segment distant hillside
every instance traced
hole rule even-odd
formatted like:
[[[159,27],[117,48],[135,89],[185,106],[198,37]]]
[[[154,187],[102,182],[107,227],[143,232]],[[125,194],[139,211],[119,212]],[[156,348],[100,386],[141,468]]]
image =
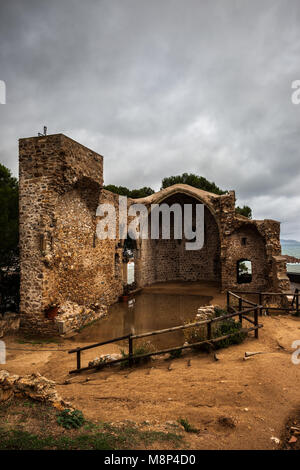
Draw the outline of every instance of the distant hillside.
[[[299,245],[300,247],[300,242],[296,240],[285,239],[281,239],[281,244],[288,245]]]

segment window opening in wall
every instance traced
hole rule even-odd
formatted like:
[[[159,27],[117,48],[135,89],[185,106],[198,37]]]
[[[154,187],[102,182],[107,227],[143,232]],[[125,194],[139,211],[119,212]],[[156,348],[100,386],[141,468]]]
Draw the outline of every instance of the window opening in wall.
[[[133,260],[129,260],[127,264],[127,284],[131,284],[134,283],[135,277],[134,271],[135,267],[135,264]]]
[[[246,283],[250,283],[252,280],[252,262],[246,259],[242,259],[237,262],[237,282],[240,284]]]
[[[127,263],[127,284],[132,286],[135,281],[135,267],[134,256],[136,249],[136,241],[131,239],[132,238],[127,237],[124,242],[123,255],[123,262]]]
[[[243,237],[241,241],[241,243],[244,247],[247,243],[247,238],[245,237]]]

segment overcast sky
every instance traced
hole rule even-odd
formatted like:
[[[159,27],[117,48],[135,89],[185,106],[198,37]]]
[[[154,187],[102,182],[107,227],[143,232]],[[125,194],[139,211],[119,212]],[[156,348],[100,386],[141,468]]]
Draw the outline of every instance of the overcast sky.
[[[300,0],[279,1],[187,0],[11,0],[0,4],[0,79],[7,83],[7,105],[0,105],[0,160],[17,175],[18,169],[18,138],[34,136],[47,124],[49,133],[64,133],[103,155],[105,184],[123,185],[133,188],[149,185],[158,191],[162,177],[189,172],[201,174],[224,189],[235,189],[239,205],[246,203],[253,207],[254,218],[274,218],[281,221],[282,237],[300,239],[300,177],[299,170],[300,132],[300,106],[291,103],[291,82],[300,78]]]

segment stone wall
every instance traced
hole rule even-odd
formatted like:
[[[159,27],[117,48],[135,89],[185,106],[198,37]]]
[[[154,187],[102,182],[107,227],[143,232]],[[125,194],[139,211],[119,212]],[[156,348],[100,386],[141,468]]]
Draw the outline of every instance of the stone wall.
[[[66,334],[73,331],[77,331],[81,329],[84,325],[90,324],[99,319],[107,315],[107,306],[103,304],[96,304],[91,308],[68,301],[66,301],[59,306],[58,314],[55,318],[54,321],[58,328],[58,332],[62,335]]]
[[[184,236],[182,240],[174,239],[174,221],[171,217],[170,239],[163,239],[160,226],[160,238],[157,240],[148,239],[141,242],[139,256],[136,261],[137,281],[138,285],[142,286],[156,282],[180,280],[185,281],[210,280],[220,281],[220,243],[218,227],[216,222],[210,211],[205,207],[204,219],[205,223],[205,232],[203,249],[197,250],[185,250],[186,240]],[[174,204],[180,204],[182,211],[182,215],[184,212],[184,204],[192,204],[194,212],[197,200],[184,194],[178,194],[162,201],[170,207]],[[149,235],[151,223],[149,215]]]
[[[185,251],[185,240],[179,241],[174,239],[166,240],[143,240],[140,244],[136,256],[136,280],[140,287],[157,281],[178,280],[194,281],[199,280],[213,280],[218,283],[223,291],[229,289],[259,291],[273,290],[279,292],[287,291],[291,288],[286,272],[286,265],[285,258],[281,256],[280,233],[280,223],[273,220],[250,220],[235,213],[235,194],[233,190],[223,195],[215,195],[186,185],[178,184],[160,191],[150,196],[133,202],[143,203],[150,208],[151,204],[156,204],[164,202],[171,204],[177,202],[181,204],[188,203],[203,203],[205,207],[205,242],[203,248],[198,251]],[[252,282],[245,284],[238,284],[237,279],[237,262],[242,259],[248,259],[252,264]]]
[[[59,305],[67,300],[85,306],[95,303],[110,303],[116,300],[122,291],[122,280],[116,277],[113,268],[115,261],[115,240],[98,241],[96,237],[96,210],[99,202],[108,199],[115,200],[116,196],[102,190],[103,178],[103,157],[63,135],[20,139],[20,240],[21,262],[21,302],[20,309],[23,329],[31,333],[44,333],[48,335],[57,333],[57,322],[45,318],[45,310],[52,305]]]
[[[237,283],[237,266],[239,260],[249,260],[252,264],[252,277],[251,288],[253,289],[264,290],[269,286],[268,277],[268,269],[266,252],[264,240],[262,236],[254,225],[245,225],[237,229],[231,234],[226,251],[226,261],[224,265],[223,275],[231,289],[239,290],[241,289],[245,289],[245,285]]]
[[[7,313],[2,318],[0,315],[0,338],[8,334],[14,333],[19,330],[20,322],[20,317],[18,314],[12,313]]]
[[[21,264],[21,326],[27,332],[51,335],[60,333],[64,328],[79,328],[103,314],[94,310],[94,304],[106,306],[116,301],[121,294],[126,283],[123,255],[124,240],[118,238],[119,215],[118,210],[118,196],[103,189],[103,157],[61,134],[47,136],[20,139],[20,242]],[[279,222],[270,220],[252,221],[235,214],[235,193],[231,191],[223,195],[212,194],[186,185],[178,184],[147,197],[136,200],[128,199],[127,204],[144,203],[150,214],[151,204],[194,204],[201,203],[205,205],[205,241],[202,250],[190,251],[185,249],[186,240],[175,240],[173,234],[173,228],[171,223],[171,238],[167,240],[137,240],[135,252],[135,278],[138,288],[156,282],[176,280],[189,281],[209,280],[218,283],[222,289],[273,290],[281,292],[289,289],[285,260],[281,255]],[[116,226],[116,239],[99,240],[96,235],[96,229],[99,219],[95,213],[99,203],[111,203],[115,208],[117,217]],[[246,285],[237,283],[237,263],[241,258],[252,261],[253,271],[252,282]],[[59,315],[54,319],[47,318],[46,314],[50,306],[57,306]],[[71,308],[63,313],[58,308],[67,303],[79,306],[81,313]]]

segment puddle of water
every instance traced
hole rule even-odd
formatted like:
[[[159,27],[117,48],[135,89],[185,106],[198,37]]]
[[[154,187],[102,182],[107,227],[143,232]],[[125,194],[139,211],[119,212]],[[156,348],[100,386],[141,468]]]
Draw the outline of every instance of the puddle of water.
[[[157,293],[144,292],[142,291],[134,297],[133,301],[116,303],[109,308],[109,315],[83,330],[80,334],[75,337],[75,341],[92,342],[90,343],[104,341],[130,333],[137,334],[163,329],[183,324],[186,321],[194,319],[198,308],[204,305],[208,305],[212,296]],[[183,332],[180,331],[171,333],[159,335],[139,340],[141,342],[150,342],[157,349],[167,348],[183,344],[184,340]],[[136,347],[137,341],[134,342]]]

